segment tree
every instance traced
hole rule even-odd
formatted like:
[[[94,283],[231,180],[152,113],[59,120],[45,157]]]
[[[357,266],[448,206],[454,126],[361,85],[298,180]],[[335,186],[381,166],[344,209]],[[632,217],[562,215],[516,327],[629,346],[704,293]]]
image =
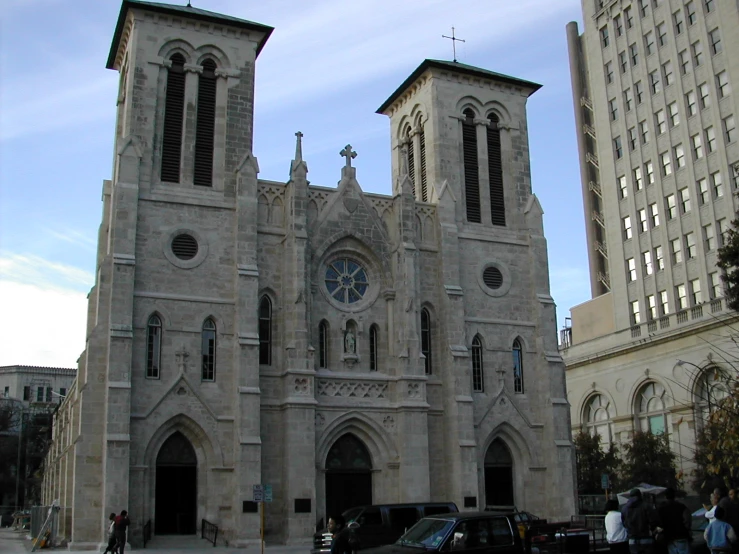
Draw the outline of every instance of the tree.
[[[648,431],[634,433],[631,442],[623,444],[624,452],[622,470],[622,480],[625,488],[630,488],[642,483],[679,489],[680,485],[676,469],[676,454],[672,451],[666,434],[655,435]]]
[[[739,458],[739,379],[729,376],[725,385],[728,392],[727,396],[717,402],[707,417],[703,429],[698,435],[696,446],[695,460],[697,467],[695,474],[694,486],[705,491],[709,490],[721,482],[729,488],[739,487],[739,468],[737,462]]]
[[[724,245],[718,251],[718,257],[717,266],[724,271],[722,278],[724,282],[724,295],[730,308],[734,310],[739,310],[739,230],[738,232],[739,221],[735,219],[724,237]]]
[[[617,487],[617,479],[619,463],[618,450],[615,445],[611,444],[605,453],[601,446],[601,440],[598,434],[593,435],[581,431],[574,439],[576,453],[578,494],[600,494],[604,492],[602,486],[601,479],[603,474],[608,474],[611,487]]]

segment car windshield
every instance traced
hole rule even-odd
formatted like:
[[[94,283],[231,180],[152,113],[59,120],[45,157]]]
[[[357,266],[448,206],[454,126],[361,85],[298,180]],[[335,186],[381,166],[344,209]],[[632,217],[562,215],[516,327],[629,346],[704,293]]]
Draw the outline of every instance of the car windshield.
[[[412,546],[424,548],[435,548],[440,546],[444,538],[453,525],[453,521],[443,519],[425,518],[419,521],[398,540],[396,544],[407,546]]]
[[[362,511],[362,508],[355,508],[345,511],[342,515],[344,518],[347,525],[355,521],[356,519]]]

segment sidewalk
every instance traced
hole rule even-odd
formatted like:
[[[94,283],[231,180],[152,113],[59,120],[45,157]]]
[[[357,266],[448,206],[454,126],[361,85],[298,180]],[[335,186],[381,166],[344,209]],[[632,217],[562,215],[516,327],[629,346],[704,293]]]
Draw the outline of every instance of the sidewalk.
[[[251,546],[246,548],[214,547],[208,541],[194,537],[157,537],[147,545],[147,549],[135,548],[126,548],[126,554],[130,552],[158,554],[261,554],[260,546]],[[0,554],[27,554],[31,549],[31,541],[26,539],[29,530],[16,531],[3,527],[0,531]],[[307,544],[297,546],[267,545],[264,550],[265,554],[309,554],[311,546]],[[91,550],[83,551],[74,551],[62,548],[36,550],[42,554],[60,553],[73,554],[99,554],[100,551]]]

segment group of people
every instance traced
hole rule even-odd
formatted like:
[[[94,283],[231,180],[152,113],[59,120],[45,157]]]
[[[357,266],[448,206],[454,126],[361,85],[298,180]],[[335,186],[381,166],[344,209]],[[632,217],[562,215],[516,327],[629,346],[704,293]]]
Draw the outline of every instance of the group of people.
[[[674,489],[668,488],[665,492],[666,501],[658,507],[644,500],[640,489],[633,489],[625,506],[620,511],[618,501],[610,499],[606,506],[605,524],[607,540],[612,554],[654,554],[657,546],[666,547],[668,554],[690,554],[691,532],[691,514],[685,505],[677,501]],[[724,495],[722,489],[715,489],[711,496],[713,508],[705,513],[710,522],[704,532],[706,543],[712,554],[722,554],[737,551],[737,537],[739,533],[739,500],[736,496],[736,491],[732,489],[729,496]]]
[[[109,517],[109,523],[107,527],[108,537],[108,545],[102,554],[124,554],[126,542],[127,529],[131,523],[126,510],[122,510],[120,514],[111,513]]]

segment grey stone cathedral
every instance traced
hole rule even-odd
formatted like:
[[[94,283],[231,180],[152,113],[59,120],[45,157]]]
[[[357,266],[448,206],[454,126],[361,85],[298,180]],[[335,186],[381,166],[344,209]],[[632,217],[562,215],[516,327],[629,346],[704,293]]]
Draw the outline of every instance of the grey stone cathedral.
[[[95,284],[89,296],[87,339],[76,381],[56,415],[44,486],[44,500],[58,499],[63,509],[60,530],[74,548],[95,548],[103,541],[106,514],[126,508],[132,516],[129,542],[140,545],[147,521],[155,535],[195,533],[202,518],[217,524],[229,546],[243,546],[260,540],[252,491],[255,484],[271,484],[274,498],[265,508],[271,540],[291,544],[308,542],[318,521],[355,504],[453,500],[462,510],[514,506],[544,517],[565,517],[575,512],[574,458],[563,364],[558,352],[541,207],[531,188],[526,101],[541,85],[456,62],[425,59],[376,111],[389,118],[392,153],[392,195],[363,193],[346,136],[337,146],[341,179],[337,188],[309,185],[299,132],[288,182],[261,181],[252,138],[255,62],[273,28],[192,7],[124,0],[106,67],[120,73],[113,175],[103,185]]]

